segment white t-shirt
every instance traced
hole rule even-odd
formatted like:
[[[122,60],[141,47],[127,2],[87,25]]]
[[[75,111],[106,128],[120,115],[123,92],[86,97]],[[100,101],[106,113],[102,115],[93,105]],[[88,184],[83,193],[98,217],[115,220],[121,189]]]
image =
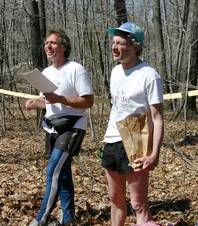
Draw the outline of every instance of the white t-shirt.
[[[157,72],[145,62],[143,62],[136,66],[126,70],[124,70],[121,64],[114,67],[111,74],[110,86],[112,106],[110,117],[107,129],[105,134],[104,141],[106,143],[112,143],[117,142],[122,140],[119,132],[115,123],[125,118],[130,115],[134,115],[142,113],[149,112],[149,106],[155,104],[163,102],[163,84],[162,80]]]
[[[82,65],[73,61],[67,61],[65,64],[57,68],[52,65],[44,69],[42,73],[58,87],[55,93],[62,96],[78,96],[91,95],[93,94],[93,90],[91,82],[88,73]],[[70,115],[76,115],[85,116],[78,120],[74,127],[77,128],[83,129],[85,130],[87,126],[87,119],[85,115],[86,108],[75,108],[59,103],[53,104],[46,104],[46,112],[45,117],[48,118],[53,115],[57,116]],[[48,132],[52,132],[46,125],[44,122],[43,126]]]

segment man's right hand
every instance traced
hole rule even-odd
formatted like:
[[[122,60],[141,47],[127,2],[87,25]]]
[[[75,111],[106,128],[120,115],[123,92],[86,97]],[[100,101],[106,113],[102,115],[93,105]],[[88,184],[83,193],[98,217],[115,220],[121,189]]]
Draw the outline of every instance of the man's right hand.
[[[26,101],[25,106],[27,110],[32,110],[36,108],[36,100],[35,100],[29,99],[31,100]]]
[[[45,109],[45,99],[44,97],[40,97],[37,99],[30,99],[26,101],[25,106],[27,110],[33,110],[37,108],[43,109],[44,107]]]

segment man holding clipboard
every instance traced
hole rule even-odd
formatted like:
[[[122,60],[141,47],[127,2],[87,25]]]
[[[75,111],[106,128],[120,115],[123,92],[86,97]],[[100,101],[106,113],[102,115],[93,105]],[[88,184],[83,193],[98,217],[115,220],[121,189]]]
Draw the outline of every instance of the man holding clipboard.
[[[31,222],[30,226],[41,226],[48,225],[49,218],[58,198],[61,200],[62,218],[60,224],[63,226],[75,224],[74,191],[71,168],[72,157],[78,154],[80,147],[84,137],[87,124],[87,119],[85,113],[85,109],[92,107],[94,99],[92,85],[88,74],[83,66],[73,61],[68,60],[71,50],[70,38],[61,30],[53,30],[48,32],[44,45],[47,58],[51,61],[52,65],[43,70],[42,74],[53,83],[54,83],[57,88],[54,92],[45,92],[37,99],[26,101],[26,109],[31,110],[37,108],[46,108],[45,120],[43,122],[43,128],[48,132],[48,146],[50,149],[50,153],[46,175],[46,189],[40,209],[35,219]]]

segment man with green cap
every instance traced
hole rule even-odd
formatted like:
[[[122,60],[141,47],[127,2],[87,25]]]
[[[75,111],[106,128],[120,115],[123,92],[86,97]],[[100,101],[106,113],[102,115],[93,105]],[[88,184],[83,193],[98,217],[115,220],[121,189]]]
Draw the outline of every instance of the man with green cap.
[[[112,70],[110,82],[110,87],[112,103],[112,107],[107,129],[104,138],[105,145],[102,160],[102,166],[106,169],[106,173],[108,185],[109,195],[111,202],[111,214],[112,226],[123,226],[125,222],[127,214],[126,203],[126,189],[129,190],[132,207],[135,212],[137,220],[135,225],[142,226],[156,226],[161,224],[154,222],[149,209],[148,196],[149,172],[157,166],[159,159],[160,148],[163,140],[163,115],[162,111],[163,95],[163,83],[159,74],[149,65],[141,60],[139,56],[144,46],[144,32],[142,28],[136,24],[128,21],[117,28],[110,28],[107,30],[112,39],[112,51],[113,59],[118,63]],[[121,121],[129,117],[135,117],[138,115],[145,115],[150,133],[151,140],[150,144],[151,154],[136,158],[133,163],[137,167],[133,167],[126,153],[123,138],[117,125]]]

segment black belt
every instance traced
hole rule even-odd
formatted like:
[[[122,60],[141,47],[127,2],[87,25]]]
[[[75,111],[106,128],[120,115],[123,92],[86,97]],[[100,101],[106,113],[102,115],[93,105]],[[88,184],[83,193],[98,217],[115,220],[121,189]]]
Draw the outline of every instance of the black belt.
[[[64,116],[59,116],[61,117],[54,116],[48,117],[50,118],[44,118],[44,120],[49,127],[52,128],[53,128],[60,134],[64,132],[72,129],[75,124],[82,116],[74,115],[66,115]]]

